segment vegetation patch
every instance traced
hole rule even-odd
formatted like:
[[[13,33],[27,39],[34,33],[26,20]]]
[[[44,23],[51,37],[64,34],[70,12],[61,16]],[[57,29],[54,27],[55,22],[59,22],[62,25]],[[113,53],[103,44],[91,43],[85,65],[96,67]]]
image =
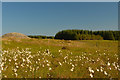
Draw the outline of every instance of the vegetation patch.
[[[64,30],[59,32],[55,35],[55,39],[59,39],[70,40],[104,40],[102,39],[107,40],[118,40],[119,38],[119,31],[95,31],[81,30]]]
[[[72,43],[68,43],[68,41],[61,40],[57,40],[51,39],[53,40],[45,39],[28,39],[30,40],[23,39],[22,42],[12,41],[14,40],[9,41],[5,40],[2,40],[2,53],[1,51],[2,57],[2,64],[1,62],[2,76],[4,78],[117,78],[119,74],[120,68],[118,64],[118,48],[117,50],[118,45],[118,41],[111,41],[105,40],[107,41],[101,40],[89,40],[77,41],[79,40],[69,41]],[[97,47],[96,45],[97,42]]]

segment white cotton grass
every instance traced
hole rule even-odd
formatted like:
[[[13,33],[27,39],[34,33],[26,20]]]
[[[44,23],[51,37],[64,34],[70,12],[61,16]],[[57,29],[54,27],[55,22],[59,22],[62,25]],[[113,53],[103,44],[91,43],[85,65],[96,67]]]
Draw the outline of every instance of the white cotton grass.
[[[51,65],[47,63],[47,66],[49,66]]]
[[[90,73],[91,74],[89,74],[92,79],[94,77],[94,73],[95,71],[90,67],[88,67],[88,69]]]
[[[16,66],[17,70],[19,67],[20,66]]]
[[[93,78],[94,77],[92,73],[90,73],[90,77]]]
[[[14,73],[17,78],[18,74],[16,73]]]
[[[49,66],[49,70],[52,70],[51,66],[50,68]]]
[[[101,70],[97,69],[95,70],[98,72]]]
[[[107,65],[110,66],[110,62],[108,62]]]
[[[91,67],[88,68],[90,73],[94,73],[94,69],[93,71]]]
[[[69,70],[73,72],[74,70],[74,68],[72,68]]]
[[[108,74],[105,70],[104,73],[105,75],[109,75]]]
[[[59,65],[62,66],[62,64],[63,63],[59,62]]]
[[[1,69],[0,73],[6,71],[12,67],[12,70],[14,74],[10,74],[14,76],[14,77],[18,77],[22,75],[19,73],[18,73],[21,69],[21,73],[25,73],[26,74],[30,72],[31,73],[35,73],[33,72],[40,71],[41,69],[45,70],[46,69],[50,72],[54,72],[57,68],[59,69],[64,68],[65,65],[69,66],[68,69],[71,74],[75,74],[76,71],[79,70],[81,71],[82,68],[87,67],[88,70],[87,73],[88,71],[87,75],[92,78],[96,78],[96,72],[99,76],[99,74],[104,74],[105,77],[112,76],[111,74],[112,70],[120,71],[120,66],[119,68],[118,62],[114,61],[113,63],[110,57],[108,57],[107,56],[106,61],[103,61],[104,65],[103,64],[99,64],[101,63],[103,59],[101,58],[102,56],[106,56],[108,55],[105,51],[105,55],[102,53],[98,53],[101,51],[97,50],[96,50],[98,54],[95,55],[101,56],[97,58],[94,58],[92,57],[93,53],[82,52],[80,55],[76,55],[76,54],[69,51],[69,53],[63,54],[64,51],[60,50],[57,51],[60,58],[60,60],[54,55],[52,53],[50,49],[46,49],[42,51],[40,51],[40,50],[33,54],[31,50],[31,49],[28,48],[19,50],[21,48],[16,48],[18,49],[8,50],[3,51],[3,56],[2,58],[3,62],[1,62]],[[97,64],[100,66],[95,66],[92,64]],[[44,76],[39,75],[41,76],[37,76],[41,78]],[[30,74],[26,75],[29,77],[30,77]],[[53,61],[54,58],[57,61]],[[5,62],[8,62],[9,65],[5,65],[8,64]],[[116,59],[117,61],[117,58],[115,54]],[[52,76],[52,74],[49,75]],[[6,76],[8,77],[7,74]],[[12,58],[11,56],[12,54]],[[89,67],[88,65],[89,63]],[[87,63],[87,66],[86,65]],[[12,66],[9,66],[10,65]]]

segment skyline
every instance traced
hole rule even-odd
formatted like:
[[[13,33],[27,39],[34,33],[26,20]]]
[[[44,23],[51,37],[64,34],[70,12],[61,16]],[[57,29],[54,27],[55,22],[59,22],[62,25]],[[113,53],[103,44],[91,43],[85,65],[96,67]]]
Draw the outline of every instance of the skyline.
[[[117,2],[90,2],[92,3],[86,2],[65,2],[44,2],[13,2],[3,2],[2,5],[2,12],[3,16],[2,17],[3,25],[2,29],[3,28],[2,32],[3,34],[11,32],[17,32],[22,33],[27,35],[32,34],[32,35],[37,34],[42,35],[53,36],[58,32],[62,30],[69,29],[74,29],[93,30],[118,30],[118,7]]]

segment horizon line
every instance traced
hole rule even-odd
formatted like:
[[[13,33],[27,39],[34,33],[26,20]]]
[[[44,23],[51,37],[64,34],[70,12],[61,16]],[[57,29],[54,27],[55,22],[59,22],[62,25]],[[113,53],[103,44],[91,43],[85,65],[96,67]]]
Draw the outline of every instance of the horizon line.
[[[64,29],[67,30],[79,30],[90,31],[94,31],[92,32],[97,31],[120,31],[120,30],[91,30],[79,29]],[[53,35],[47,35],[39,33],[40,34],[27,34],[23,33],[21,34],[24,34],[28,36],[32,35],[31,36],[33,35],[36,36],[38,35],[41,36],[55,36],[57,34]],[[8,32],[6,33],[2,33],[2,35],[9,33],[14,33],[12,32]],[[61,31],[65,31],[63,30],[58,31],[57,33]],[[22,32],[15,32],[17,33],[21,33]]]

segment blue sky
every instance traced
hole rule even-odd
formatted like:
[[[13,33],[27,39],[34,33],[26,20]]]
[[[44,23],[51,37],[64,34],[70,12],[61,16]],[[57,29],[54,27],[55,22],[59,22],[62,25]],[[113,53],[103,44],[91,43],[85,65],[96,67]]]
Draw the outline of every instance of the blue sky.
[[[19,32],[25,34],[31,34],[48,35],[54,35],[59,31],[67,29],[75,29],[94,30],[118,30],[118,3],[116,2],[3,2],[2,5],[2,32],[3,34],[11,32]]]
[[[0,37],[2,34],[2,2],[0,0]]]

